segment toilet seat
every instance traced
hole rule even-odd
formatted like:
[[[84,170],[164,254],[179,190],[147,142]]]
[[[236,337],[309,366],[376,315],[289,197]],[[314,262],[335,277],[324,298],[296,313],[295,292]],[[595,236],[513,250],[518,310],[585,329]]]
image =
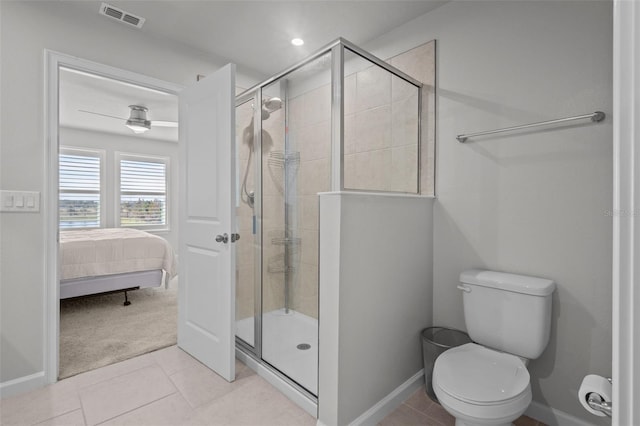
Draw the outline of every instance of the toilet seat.
[[[529,388],[530,377],[525,365],[519,357],[489,349],[477,344],[470,343],[455,348],[449,349],[437,358],[434,369],[434,381],[437,381],[439,388],[455,399],[474,405],[490,405],[503,404],[518,397]]]

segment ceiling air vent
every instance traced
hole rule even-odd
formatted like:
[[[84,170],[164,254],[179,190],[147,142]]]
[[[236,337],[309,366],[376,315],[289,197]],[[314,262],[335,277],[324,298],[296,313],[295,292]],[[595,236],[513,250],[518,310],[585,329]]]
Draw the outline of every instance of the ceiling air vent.
[[[134,15],[114,6],[110,5],[106,3],[102,3],[99,10],[99,13],[106,16],[128,25],[133,26],[137,28],[141,28],[145,21],[145,18]]]

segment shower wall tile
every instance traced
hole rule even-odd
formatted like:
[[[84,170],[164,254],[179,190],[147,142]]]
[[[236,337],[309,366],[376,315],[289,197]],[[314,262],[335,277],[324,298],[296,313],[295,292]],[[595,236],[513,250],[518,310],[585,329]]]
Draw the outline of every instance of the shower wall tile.
[[[318,265],[318,231],[313,229],[304,229],[300,231],[301,239],[301,263],[313,265]]]
[[[284,308],[284,279],[285,281],[284,273],[279,273],[267,272],[263,274],[262,300],[263,298],[263,313],[269,312],[275,310]]]
[[[357,152],[358,136],[356,129],[356,113],[352,113],[344,116],[343,122],[344,136],[343,140],[344,146],[344,154],[352,154]]]
[[[288,100],[288,109],[289,119],[288,123],[289,131],[294,131],[302,127],[303,127],[303,119],[304,113],[303,109],[304,105],[304,99],[305,95],[302,95]]]
[[[417,94],[414,86],[376,66],[372,66],[346,77],[344,83],[344,137],[345,188],[411,192],[416,192],[418,149],[415,143],[418,126],[417,107]],[[317,318],[317,264],[318,192],[330,190],[330,162],[331,150],[330,107],[331,99],[330,86],[326,85],[308,92],[288,101],[290,149],[300,151],[300,162],[295,181],[297,186],[297,234],[301,239],[299,253],[290,258],[296,269],[292,274],[290,295],[292,306],[301,313]],[[426,96],[433,98],[434,73],[433,66],[433,43],[429,46],[422,46],[392,58],[389,62],[420,81],[431,84],[430,88],[424,89],[422,151],[420,166],[423,171],[423,188],[432,186],[433,136],[433,112],[429,107]],[[280,196],[279,202],[283,202],[283,173],[266,167],[263,188],[265,195]],[[278,215],[277,208],[270,209],[265,201],[265,229],[277,229],[278,225],[267,215]],[[280,307],[284,300],[278,289],[268,296],[267,302],[270,309]],[[270,134],[276,130],[275,126],[264,128]],[[279,148],[281,141],[275,140],[272,145]],[[268,274],[270,281],[276,278],[273,274]],[[284,274],[278,279],[284,280]]]
[[[269,164],[266,154],[263,163],[263,176],[262,187],[264,196],[279,197],[283,197],[284,191],[284,169],[276,165]]]
[[[345,157],[345,169],[348,162],[350,170],[348,176],[345,172],[344,182],[345,188],[349,189],[372,190],[386,190],[387,182],[391,177],[391,159],[392,161],[391,149],[385,149],[381,150],[360,152]],[[347,160],[347,157],[352,157]]]
[[[328,85],[324,85],[305,94],[302,99],[304,99],[302,116],[300,118],[300,126],[306,126],[324,121],[329,121],[331,118],[331,87]]]
[[[356,152],[361,152],[379,150],[391,147],[391,108],[388,104],[378,107],[369,109],[356,113]]]
[[[435,118],[429,102],[423,103],[422,154],[419,165],[416,157],[419,126],[417,113],[418,105],[418,93],[414,86],[402,79],[392,75],[385,70],[376,66],[370,66],[345,78],[344,160],[345,168],[344,172],[345,188],[354,189],[392,191],[415,193],[418,189],[417,179],[418,169],[422,170],[422,179],[421,186],[427,190],[422,193],[433,193],[433,126],[428,124]],[[426,46],[418,47],[389,60],[390,63],[418,80],[433,84],[435,74],[433,67],[434,42]],[[388,149],[406,145],[415,145],[413,150],[406,149],[393,152]],[[433,99],[433,91],[425,91],[425,100]],[[356,82],[354,90],[353,80],[354,76]],[[425,71],[423,67],[432,67]],[[389,161],[382,165],[381,161]]]
[[[317,195],[306,195],[298,197],[300,215],[299,222],[301,227],[307,229],[312,229],[317,230],[319,226],[319,201]]]
[[[391,151],[392,156],[391,165],[391,178],[388,182],[387,190],[401,192],[416,192],[418,178],[417,171],[417,167],[407,167],[407,165],[417,165],[418,157],[418,150],[415,144],[393,147]]]
[[[329,158],[331,154],[331,125],[330,121],[324,121],[313,125],[305,126],[295,133],[296,137],[289,138],[293,143],[294,149],[300,152],[301,161],[316,160],[316,159]]]
[[[416,142],[418,138],[418,95],[415,90],[413,95],[409,97],[393,103],[391,107],[392,112],[391,117],[392,146],[410,145],[417,146]],[[414,187],[411,192],[416,192]],[[411,164],[407,164],[407,167],[411,167]]]
[[[265,232],[275,229],[284,229],[284,212],[285,208],[283,196],[278,195],[272,196],[265,196],[263,198],[263,208],[262,227]]]
[[[389,104],[391,99],[391,74],[387,71],[377,66],[372,66],[357,73],[356,80],[356,111],[361,111]]]
[[[307,264],[303,263],[300,267],[300,272],[296,281],[296,286],[292,290],[293,307],[297,311],[313,318],[318,318],[318,268],[316,264]]]
[[[352,74],[344,77],[344,114],[347,115],[355,113],[357,111],[356,104],[356,91],[357,87],[356,74]]]
[[[431,41],[392,58],[388,62],[402,71],[423,83],[422,94],[422,122],[420,170],[420,193],[424,195],[434,195],[435,145],[435,78],[436,74],[435,61],[435,41]]]
[[[355,185],[360,182],[357,167],[358,154],[355,153],[345,154],[343,158],[344,170],[343,177],[344,183],[344,187],[348,189],[351,185]]]
[[[391,102],[397,102],[405,99],[414,95],[416,91],[414,86],[403,79],[395,76],[391,76],[391,85],[392,89],[391,96]]]
[[[320,192],[325,192],[330,190],[330,161],[327,157],[323,159],[306,161],[301,161],[299,175],[300,179],[299,182],[302,195],[314,195]]]
[[[435,41],[431,41],[408,51],[391,58],[388,62],[405,73],[425,84],[434,86],[435,78]]]

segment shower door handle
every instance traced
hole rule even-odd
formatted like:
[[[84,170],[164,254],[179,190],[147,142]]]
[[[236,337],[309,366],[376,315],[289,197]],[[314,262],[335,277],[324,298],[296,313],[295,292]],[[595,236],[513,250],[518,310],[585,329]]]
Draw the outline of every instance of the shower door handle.
[[[223,233],[225,234],[215,236],[215,241],[217,242],[221,242],[225,244],[228,243],[229,237],[227,233]]]

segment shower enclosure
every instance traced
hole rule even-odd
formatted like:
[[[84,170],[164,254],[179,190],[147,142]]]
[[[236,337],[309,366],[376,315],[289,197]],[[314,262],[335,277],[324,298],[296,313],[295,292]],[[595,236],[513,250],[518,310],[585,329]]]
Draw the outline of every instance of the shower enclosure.
[[[237,224],[241,239],[236,242],[236,346],[314,401],[318,393],[319,219],[318,193],[345,190],[419,193],[421,83],[343,39],[338,39],[300,63],[237,96],[236,100]]]

